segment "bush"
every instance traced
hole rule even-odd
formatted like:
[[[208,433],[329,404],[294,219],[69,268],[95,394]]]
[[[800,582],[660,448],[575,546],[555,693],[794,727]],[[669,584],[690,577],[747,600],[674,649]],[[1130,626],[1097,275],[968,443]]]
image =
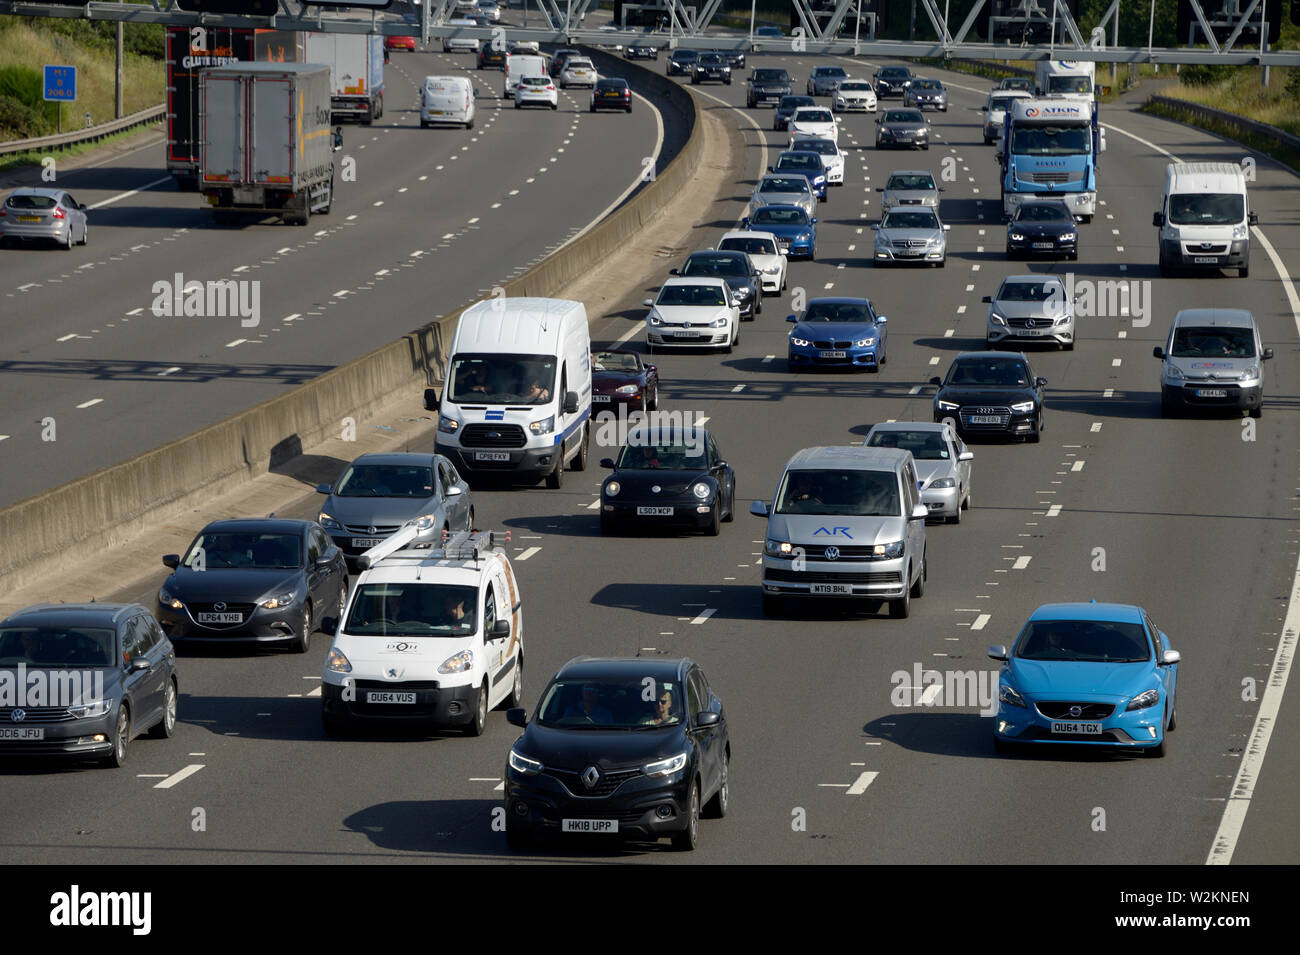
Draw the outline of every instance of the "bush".
[[[1300,100],[1300,68],[1293,68],[1290,71],[1285,86],[1285,93],[1294,100]]]
[[[1206,86],[1228,80],[1238,72],[1240,67],[1234,65],[1216,64],[1191,64],[1183,67],[1178,75],[1183,83],[1190,86]]]
[[[23,139],[33,138],[54,132],[55,125],[43,115],[44,111],[12,97],[0,94],[0,140]]]

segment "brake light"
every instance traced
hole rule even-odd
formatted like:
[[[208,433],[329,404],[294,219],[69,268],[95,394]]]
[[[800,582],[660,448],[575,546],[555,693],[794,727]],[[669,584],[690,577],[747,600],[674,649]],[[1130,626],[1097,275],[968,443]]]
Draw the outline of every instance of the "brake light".
[[[65,212],[61,209],[63,208],[56,207],[53,213],[53,217],[57,219],[62,219],[66,218]]]
[[[553,91],[556,89],[554,85],[549,85],[545,88],[549,91]]]

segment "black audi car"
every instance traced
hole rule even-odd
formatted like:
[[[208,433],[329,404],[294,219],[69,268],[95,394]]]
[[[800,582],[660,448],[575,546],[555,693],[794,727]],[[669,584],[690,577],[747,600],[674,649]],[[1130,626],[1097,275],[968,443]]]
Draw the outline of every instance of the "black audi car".
[[[1071,260],[1078,260],[1078,229],[1073,215],[1062,200],[1042,200],[1023,202],[1007,226],[1006,243],[1006,254],[1009,259],[1025,255],[1041,255],[1064,256]]]
[[[724,278],[731,290],[741,301],[741,321],[751,321],[762,312],[762,287],[761,274],[746,252],[734,251],[709,251],[693,252],[682,267],[670,270],[671,275],[685,277],[703,277]]]
[[[779,131],[786,130],[795,111],[800,108],[817,106],[817,102],[813,97],[804,95],[788,95],[781,98],[775,110],[773,129]]]
[[[950,421],[963,438],[980,435],[1023,437],[1036,444],[1044,427],[1044,390],[1048,379],[1035,377],[1026,357],[1018,352],[993,351],[960,353],[953,361],[945,378],[931,377],[930,383],[938,386],[933,405],[933,417],[936,422]]]
[[[787,70],[775,68],[756,68],[750,75],[747,85],[747,108],[754,108],[759,105],[770,103],[775,106],[779,104],[782,98],[791,94],[792,82]]]
[[[720,533],[720,523],[734,520],[735,496],[735,472],[721,455],[711,434],[703,428],[643,425],[630,430],[617,459],[604,458],[600,465],[615,472],[603,481],[600,494],[600,526],[602,534],[611,534],[632,522],[655,526],[688,526],[715,536]]]
[[[175,643],[229,643],[233,642],[284,643],[297,653],[305,653],[325,617],[341,617],[349,589],[344,554],[317,522],[266,518],[215,521],[203,528],[183,555],[165,554],[162,562],[173,571],[159,589],[157,615],[164,631]]]
[[[705,81],[720,82],[730,86],[732,79],[732,68],[721,54],[707,52],[700,55],[698,59],[692,67],[691,78],[692,85],[697,85]]]
[[[670,54],[666,67],[666,75],[670,76],[679,75],[690,75],[695,64],[699,57],[699,52],[695,50],[683,49],[677,49]]]
[[[675,848],[690,851],[698,845],[700,816],[722,818],[728,810],[730,742],[723,702],[710,686],[702,669],[690,659],[598,659],[579,657],[563,665],[546,685],[531,721],[521,708],[507,710],[507,720],[525,731],[510,749],[505,772],[505,829],[508,846],[522,849],[542,834],[649,840],[671,837]]]

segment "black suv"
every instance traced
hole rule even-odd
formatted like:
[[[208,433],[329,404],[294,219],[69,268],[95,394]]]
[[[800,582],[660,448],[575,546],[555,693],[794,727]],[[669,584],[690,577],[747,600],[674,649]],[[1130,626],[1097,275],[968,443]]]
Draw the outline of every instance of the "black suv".
[[[817,106],[817,102],[813,97],[804,95],[786,95],[781,98],[774,113],[773,129],[777,131],[787,130],[790,120],[797,108]]]
[[[877,69],[873,77],[873,82],[878,98],[893,96],[904,97],[914,78],[908,67],[894,66],[888,66]]]
[[[1037,443],[1044,428],[1044,389],[1048,380],[1034,375],[1025,355],[1017,352],[992,351],[960,353],[953,361],[945,378],[931,377],[930,383],[939,386],[934,399],[933,416],[935,422],[950,421],[963,438],[980,434],[1025,437],[1030,443]]]
[[[507,721],[525,730],[508,755],[505,777],[506,838],[511,848],[521,848],[541,833],[601,835],[655,840],[670,835],[676,848],[689,851],[697,847],[699,815],[720,818],[728,811],[730,744],[723,702],[712,690],[701,668],[689,659],[598,659],[579,657],[563,665],[545,687],[531,722],[521,708],[507,711]]]
[[[147,731],[155,738],[170,738],[175,730],[178,698],[174,648],[149,610],[139,604],[91,603],[79,604],[42,604],[28,607],[0,622],[0,670],[15,691],[14,705],[0,706],[0,754],[15,756],[51,755],[78,758],[97,757],[107,766],[120,767],[125,763],[129,741]]]
[[[666,67],[666,75],[670,76],[677,75],[689,75],[697,61],[699,57],[698,51],[690,49],[676,49],[670,55]]]
[[[702,53],[692,68],[691,77],[692,86],[705,81],[718,81],[730,86],[732,79],[732,70],[724,57],[717,53]]]
[[[762,290],[761,275],[746,252],[734,251],[710,251],[693,252],[681,269],[672,269],[670,274],[675,276],[723,278],[741,303],[741,321],[752,320],[762,311]]]
[[[792,90],[792,82],[788,72],[784,69],[764,68],[756,68],[747,80],[747,108],[754,108],[760,104],[770,103],[775,107],[784,96],[790,95]]]

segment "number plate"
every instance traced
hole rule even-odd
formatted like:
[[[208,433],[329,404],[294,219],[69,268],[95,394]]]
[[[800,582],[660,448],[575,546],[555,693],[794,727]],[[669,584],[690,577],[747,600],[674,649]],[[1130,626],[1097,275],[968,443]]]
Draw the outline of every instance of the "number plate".
[[[24,740],[39,741],[44,740],[44,727],[0,727],[0,740]]]
[[[1050,334],[1050,331],[1046,329],[1015,329],[1015,334],[1027,336],[1044,336]]]
[[[826,359],[846,358],[848,354],[844,351],[832,350],[834,351],[823,351],[819,352],[819,357]]]
[[[1052,721],[1051,726],[1051,733],[1062,735],[1075,735],[1100,736],[1103,731],[1101,722],[1060,722]]]
[[[611,396],[607,395],[599,395],[593,394],[592,399],[593,403],[607,403],[611,401]]]
[[[1219,258],[1215,256],[1200,256],[1193,259],[1194,264],[1204,264],[1211,265],[1218,264]]]
[[[1224,389],[1197,389],[1196,393],[1197,397],[1208,398],[1223,398],[1227,397],[1227,391]]]
[[[671,333],[678,338],[700,338],[700,333],[693,330],[675,330]]]
[[[199,623],[229,623],[238,624],[243,622],[243,614],[235,612],[226,612],[222,613],[210,612],[199,612],[197,618]]]
[[[602,819],[563,819],[562,824],[562,831],[566,833],[585,833],[602,834],[618,832],[618,821]]]
[[[853,591],[851,585],[845,584],[812,584],[810,592],[815,595],[852,595]]]
[[[1051,249],[1055,247],[1055,244],[1051,242],[1035,242],[1031,245],[1035,249]]]
[[[635,513],[639,516],[672,516],[674,512],[673,507],[655,506],[638,506]]]
[[[1002,423],[1001,417],[994,415],[974,415],[969,418],[971,424],[986,424],[997,425]]]
[[[352,548],[368,549],[377,546],[383,542],[384,538],[352,538]]]
[[[493,462],[508,462],[510,458],[509,452],[475,452],[474,457],[476,461]]]
[[[41,221],[41,217],[37,216],[18,216],[18,221],[24,223],[38,223]]]
[[[413,692],[368,691],[367,696],[367,703],[380,704],[415,704],[417,695]]]

